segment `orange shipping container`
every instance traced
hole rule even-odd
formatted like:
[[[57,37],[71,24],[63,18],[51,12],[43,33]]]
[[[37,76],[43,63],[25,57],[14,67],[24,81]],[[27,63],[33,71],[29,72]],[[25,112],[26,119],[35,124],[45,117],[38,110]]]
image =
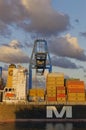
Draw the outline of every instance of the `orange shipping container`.
[[[56,97],[47,97],[47,101],[56,101]]]
[[[68,84],[67,89],[71,88],[75,88],[79,89],[80,88],[85,89],[85,86],[83,85],[69,85]]]
[[[84,89],[69,89],[68,88],[67,93],[84,93],[85,92]]]
[[[84,86],[84,81],[74,80],[68,80],[66,84],[66,86],[70,86],[68,85],[75,86],[75,85],[78,86],[79,85]]]

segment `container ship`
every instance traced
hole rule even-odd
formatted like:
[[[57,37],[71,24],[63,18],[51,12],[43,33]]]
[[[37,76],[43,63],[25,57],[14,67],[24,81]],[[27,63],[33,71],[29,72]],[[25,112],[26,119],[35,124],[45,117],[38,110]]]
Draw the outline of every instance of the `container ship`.
[[[52,122],[78,122],[78,121],[82,122],[86,122],[86,96],[85,83],[79,79],[71,78],[65,79],[65,77],[64,73],[56,72],[52,72],[52,65],[46,41],[38,39],[34,43],[34,45],[29,65],[29,74],[26,68],[20,65],[17,65],[13,64],[9,65],[8,70],[7,80],[5,85],[3,84],[2,71],[3,71],[1,66],[0,69],[0,118],[0,122],[25,121],[32,121],[37,122],[35,121]],[[34,72],[35,74],[34,78],[33,79]]]

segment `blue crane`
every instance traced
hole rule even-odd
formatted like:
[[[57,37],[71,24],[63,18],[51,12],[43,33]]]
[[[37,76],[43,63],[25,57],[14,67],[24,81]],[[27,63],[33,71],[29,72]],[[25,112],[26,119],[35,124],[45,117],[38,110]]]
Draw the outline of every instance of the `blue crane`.
[[[29,89],[33,88],[32,87],[32,70],[34,69],[36,72],[36,74],[40,74],[40,76],[43,75],[45,70],[47,69],[49,72],[49,73],[52,72],[52,66],[50,57],[47,44],[46,40],[38,39],[36,40],[35,40],[31,56],[29,66]]]

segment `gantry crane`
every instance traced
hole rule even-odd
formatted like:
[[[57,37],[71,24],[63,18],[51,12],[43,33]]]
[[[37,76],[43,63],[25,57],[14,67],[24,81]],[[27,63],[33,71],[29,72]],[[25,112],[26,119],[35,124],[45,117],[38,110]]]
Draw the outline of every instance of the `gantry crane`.
[[[46,40],[38,39],[36,40],[35,40],[31,56],[29,67],[29,89],[33,88],[32,87],[32,70],[33,68],[36,72],[36,75],[40,74],[40,76],[44,74],[44,72],[46,69],[50,72],[52,72],[52,66],[50,57],[47,44]]]

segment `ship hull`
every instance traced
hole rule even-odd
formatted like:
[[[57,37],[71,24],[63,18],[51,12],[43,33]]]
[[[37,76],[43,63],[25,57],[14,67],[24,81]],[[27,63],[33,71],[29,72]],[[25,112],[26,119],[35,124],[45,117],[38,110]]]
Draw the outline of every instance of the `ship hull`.
[[[70,105],[72,104],[68,105],[39,105],[23,104],[0,104],[0,122],[4,122],[25,121],[32,121],[36,122],[40,121],[47,122],[79,122],[77,121],[83,122],[81,121],[86,122],[86,105]]]

